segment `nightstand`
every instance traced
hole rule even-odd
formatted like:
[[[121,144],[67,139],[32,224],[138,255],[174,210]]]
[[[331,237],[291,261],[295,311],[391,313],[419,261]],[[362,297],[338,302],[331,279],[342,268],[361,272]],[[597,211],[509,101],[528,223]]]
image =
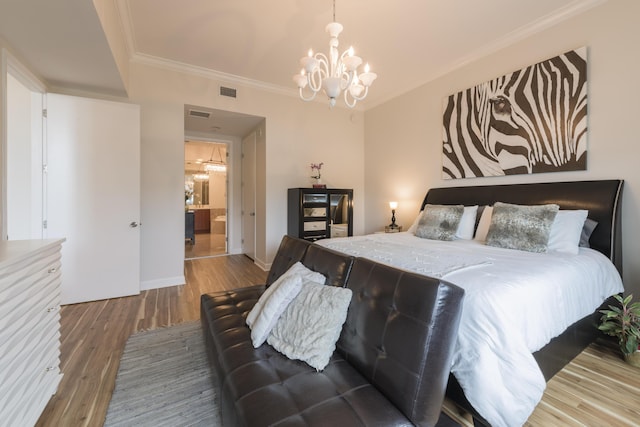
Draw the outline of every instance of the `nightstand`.
[[[387,233],[394,233],[401,232],[403,231],[403,227],[400,225],[395,228],[390,228],[389,226],[385,226],[384,232]]]

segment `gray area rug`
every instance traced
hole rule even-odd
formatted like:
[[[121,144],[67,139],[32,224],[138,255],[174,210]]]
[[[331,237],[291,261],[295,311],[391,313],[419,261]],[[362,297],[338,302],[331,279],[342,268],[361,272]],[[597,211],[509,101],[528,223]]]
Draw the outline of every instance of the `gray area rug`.
[[[214,426],[221,426],[218,404],[211,381],[211,374],[204,345],[200,322],[190,322],[166,328],[133,334],[126,343],[116,380],[115,388],[108,410],[104,426]]]

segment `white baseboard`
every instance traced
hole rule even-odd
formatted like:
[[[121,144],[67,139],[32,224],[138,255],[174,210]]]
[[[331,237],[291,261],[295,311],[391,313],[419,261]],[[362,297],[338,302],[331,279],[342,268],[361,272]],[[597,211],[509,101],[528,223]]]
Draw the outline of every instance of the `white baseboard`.
[[[185,276],[176,276],[167,278],[144,281],[140,281],[140,289],[141,291],[160,288],[182,285],[186,284]]]
[[[255,264],[264,271],[269,271],[271,267],[271,263],[264,263],[263,261],[256,259],[254,259],[254,264]]]

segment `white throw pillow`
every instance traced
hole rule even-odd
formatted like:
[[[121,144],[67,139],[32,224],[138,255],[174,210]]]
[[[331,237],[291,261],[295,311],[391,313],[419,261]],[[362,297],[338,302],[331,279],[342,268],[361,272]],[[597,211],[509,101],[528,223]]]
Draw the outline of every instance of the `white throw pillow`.
[[[282,275],[270,286],[266,289],[247,316],[246,323],[251,329],[252,344],[256,348],[263,344],[266,340],[269,334],[281,315],[300,290],[302,283],[308,281],[324,284],[325,278],[321,273],[314,272],[306,267],[300,262],[296,262],[290,269]]]
[[[326,286],[311,282],[302,283],[301,290],[297,296],[289,305],[278,321],[266,341],[278,351],[291,359],[302,360],[319,371],[323,370],[329,362],[344,324],[352,294],[351,289],[332,286]]]
[[[458,239],[462,239],[469,240],[473,239],[474,235],[474,230],[478,207],[477,205],[473,206],[465,206],[464,211],[462,216],[457,230],[455,236]]]
[[[560,210],[557,214],[551,228],[548,243],[547,252],[561,252],[573,254],[578,254],[579,250],[580,237],[588,214],[588,210]]]
[[[485,206],[478,224],[475,235],[474,240],[482,241],[486,241],[486,239],[491,222],[491,219],[493,208],[492,206]]]

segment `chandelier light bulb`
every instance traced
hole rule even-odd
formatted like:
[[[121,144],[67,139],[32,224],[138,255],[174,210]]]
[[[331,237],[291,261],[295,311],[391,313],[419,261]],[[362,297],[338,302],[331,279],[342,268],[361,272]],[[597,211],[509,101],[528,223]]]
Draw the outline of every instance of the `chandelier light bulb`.
[[[360,74],[360,80],[363,85],[367,88],[370,86],[377,77],[377,73],[370,72],[370,68],[368,63],[367,63],[364,68],[364,73]]]

